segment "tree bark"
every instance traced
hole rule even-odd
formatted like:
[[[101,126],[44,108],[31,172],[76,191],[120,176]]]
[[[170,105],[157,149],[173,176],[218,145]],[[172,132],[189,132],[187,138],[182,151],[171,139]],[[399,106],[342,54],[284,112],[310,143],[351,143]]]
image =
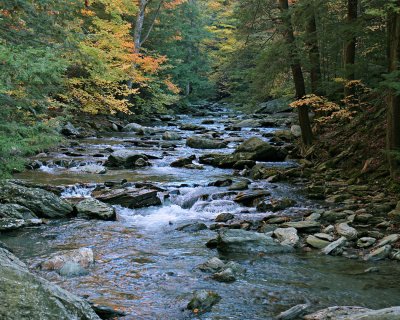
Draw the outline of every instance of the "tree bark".
[[[310,9],[311,11],[311,15],[308,21],[306,31],[307,31],[308,39],[307,43],[308,47],[309,54],[310,68],[310,72],[311,92],[314,94],[322,94],[321,89],[320,83],[321,79],[321,74],[320,55],[318,41],[316,20],[315,9],[311,5]]]
[[[354,68],[356,52],[356,46],[357,40],[351,31],[351,36],[347,40],[345,47],[344,54],[344,60],[345,76],[347,81],[355,80],[355,75]],[[352,28],[357,20],[358,16],[358,0],[348,0],[347,5],[347,15],[348,29]],[[345,85],[345,96],[348,96],[352,94],[352,90]]]
[[[138,14],[136,18],[136,21],[134,31],[134,47],[135,53],[139,53],[141,48],[142,40],[141,42],[142,36],[143,28],[145,16],[145,11],[147,6],[149,2],[149,0],[140,0],[139,3],[139,9]]]
[[[296,98],[301,99],[306,93],[305,83],[302,69],[301,65],[300,60],[297,53],[298,51],[296,47],[294,33],[289,10],[288,0],[279,0],[279,7],[281,11],[283,18],[285,29],[283,34],[286,41],[289,47],[289,55],[292,73],[293,78],[296,92]],[[309,114],[309,108],[306,106],[298,107],[299,124],[300,124],[302,135],[302,140],[305,145],[311,145],[313,137],[310,123]]]
[[[391,88],[388,97],[387,122],[387,141],[388,159],[391,176],[395,181],[400,181],[400,95],[395,89]],[[400,57],[400,15],[399,11],[400,7],[400,0],[396,1],[397,6],[396,10],[391,10],[388,15],[388,55],[389,67],[388,69],[389,73],[398,72],[400,71],[399,61]]]

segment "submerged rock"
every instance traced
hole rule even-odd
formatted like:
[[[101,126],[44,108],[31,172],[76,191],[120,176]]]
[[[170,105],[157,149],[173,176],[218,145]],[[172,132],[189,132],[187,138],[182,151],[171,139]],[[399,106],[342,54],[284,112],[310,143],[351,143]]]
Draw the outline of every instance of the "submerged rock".
[[[89,198],[79,202],[76,206],[76,210],[79,217],[91,219],[110,220],[116,220],[116,213],[114,208],[108,204],[104,203],[92,198]]]
[[[68,320],[72,319],[89,320],[101,320],[87,302],[71,293],[52,283],[29,272],[27,266],[11,253],[1,248],[0,249],[0,297],[0,319],[18,320],[23,319],[53,319]]]
[[[71,277],[87,275],[89,273],[88,270],[84,269],[79,263],[70,261],[67,261],[64,265],[59,271],[59,274],[62,276],[67,277]]]
[[[17,204],[29,209],[36,215],[41,218],[63,218],[70,215],[73,211],[73,207],[69,203],[50,192],[37,188],[29,188],[6,181],[0,184],[0,203]]]
[[[175,229],[178,231],[191,232],[195,232],[208,229],[206,225],[204,223],[196,222],[195,223],[187,224],[184,225],[177,228]]]
[[[202,313],[210,311],[214,305],[218,303],[221,299],[221,297],[216,293],[212,291],[203,290],[199,290],[199,291],[194,292],[194,296],[188,304],[187,307],[188,309],[194,311],[198,311],[195,313]]]
[[[68,263],[74,263],[78,264],[83,268],[88,268],[94,264],[94,255],[92,249],[83,247],[85,248],[75,249],[77,250],[71,250],[61,254],[55,254],[47,260],[42,262],[40,266],[42,270],[60,270]]]

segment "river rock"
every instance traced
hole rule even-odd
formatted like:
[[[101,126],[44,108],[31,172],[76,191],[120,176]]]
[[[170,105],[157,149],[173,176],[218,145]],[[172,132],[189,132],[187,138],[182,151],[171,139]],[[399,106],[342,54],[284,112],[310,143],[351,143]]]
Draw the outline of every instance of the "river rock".
[[[85,269],[78,263],[70,261],[67,261],[64,265],[59,271],[59,274],[62,276],[67,277],[71,277],[87,275],[89,273],[88,270]]]
[[[93,196],[98,200],[112,205],[121,205],[121,206],[133,209],[134,208],[138,208],[161,205],[161,201],[157,194],[157,190],[151,190],[143,188],[126,188],[122,189],[116,189],[100,191],[93,192]]]
[[[110,220],[116,220],[116,213],[114,208],[108,204],[104,203],[92,198],[89,198],[79,202],[76,206],[76,210],[79,217],[87,218],[91,219]]]
[[[373,310],[362,307],[355,307],[351,306],[339,307],[335,306],[321,310],[309,315],[303,317],[306,320],[325,320],[329,319],[342,320],[391,320],[400,319],[400,307],[394,307],[383,309],[377,310]]]
[[[311,304],[299,304],[279,314],[275,319],[278,320],[285,320],[298,319],[309,309],[310,305]]]
[[[321,250],[322,253],[328,255],[335,255],[339,253],[342,247],[346,245],[347,243],[347,238],[343,237],[342,237],[337,240],[331,243],[325,247]]]
[[[318,238],[326,241],[331,242],[334,240],[334,236],[331,235],[326,233],[317,233],[313,235]]]
[[[110,155],[105,163],[105,166],[111,168],[119,168],[134,169],[140,167],[149,166],[148,158],[146,155],[138,153],[134,151],[122,149],[114,152]]]
[[[282,199],[270,199],[270,201],[266,202],[262,202],[257,205],[257,210],[261,212],[269,212],[267,211],[275,212],[284,210],[293,206],[297,203],[293,200],[288,198],[284,198]]]
[[[143,133],[144,129],[145,128],[141,125],[136,123],[130,123],[123,127],[122,131],[125,132],[131,132],[140,133],[138,134]]]
[[[0,184],[0,203],[17,204],[29,209],[37,216],[41,218],[63,218],[68,216],[73,213],[73,208],[69,203],[50,192],[37,188],[29,188],[9,182],[4,182]]]
[[[221,282],[230,283],[235,281],[236,280],[234,272],[229,268],[227,268],[219,272],[213,274],[212,278],[217,281]]]
[[[376,239],[372,237],[361,237],[363,238],[359,238],[357,242],[357,246],[360,248],[367,248],[373,245],[376,241]]]
[[[294,247],[298,245],[299,241],[300,240],[298,235],[297,234],[297,230],[294,228],[288,227],[290,228],[279,228],[275,229],[274,234],[273,232],[274,235],[282,245],[288,245]]]
[[[171,131],[168,131],[164,132],[164,133],[162,137],[163,140],[170,141],[180,140],[181,139],[181,135],[180,137],[179,133]]]
[[[55,254],[50,258],[44,261],[40,264],[41,270],[58,270],[62,269],[67,262],[77,263],[83,268],[88,268],[94,264],[94,255],[92,249],[83,247],[75,250],[71,250],[61,254]]]
[[[108,171],[107,170],[104,166],[97,164],[86,164],[88,165],[81,166],[74,168],[72,168],[76,171],[92,174],[104,174]]]
[[[3,218],[1,219],[0,220],[0,232],[4,232],[13,231],[21,228],[25,226],[26,225],[25,220],[21,219],[9,218]]]
[[[0,319],[18,320],[23,319],[59,319],[68,320],[72,319],[89,320],[101,320],[87,302],[52,283],[29,272],[27,266],[12,254],[4,249],[0,248],[0,297]]]
[[[226,222],[235,218],[235,216],[233,214],[229,213],[222,213],[220,214],[215,218],[215,222]]]
[[[308,235],[306,239],[306,243],[312,247],[318,249],[322,249],[329,245],[330,243],[329,241],[323,240],[319,238],[312,235]]]
[[[220,149],[228,147],[226,146],[228,145],[224,142],[219,140],[210,139],[202,137],[197,136],[189,137],[186,141],[186,145],[191,148],[198,149]]]
[[[188,309],[194,311],[198,311],[195,313],[203,313],[211,310],[214,305],[218,303],[221,299],[221,297],[216,293],[212,291],[203,290],[199,290],[199,291],[194,292],[194,296],[188,304],[187,307]]]
[[[349,213],[345,211],[326,211],[322,214],[322,218],[327,221],[332,223],[337,221],[340,220],[345,219],[348,217]]]
[[[315,221],[300,221],[296,222],[287,222],[283,224],[283,227],[292,227],[298,230],[299,232],[310,233],[317,231],[319,231],[321,227],[321,225],[319,222]]]
[[[240,229],[220,230],[217,239],[217,247],[221,252],[244,253],[260,252],[267,253],[281,253],[290,252],[292,249],[292,247],[286,245],[282,245],[277,242],[269,235],[260,233],[252,232]]]
[[[11,204],[0,204],[0,218],[4,218],[25,219],[34,219],[38,217],[32,212],[32,211],[25,207],[17,204]]]
[[[385,245],[376,249],[375,249],[368,254],[364,257],[364,260],[369,261],[377,261],[387,259],[385,258],[389,257],[392,247],[391,245]]]
[[[180,158],[174,161],[169,165],[172,167],[184,167],[193,163],[191,162],[196,159],[196,157],[195,155],[191,155],[191,156],[184,158]]]
[[[177,228],[176,229],[177,231],[190,232],[197,232],[199,231],[208,229],[206,225],[204,223],[196,222],[195,223],[187,224],[184,225]]]
[[[247,190],[250,183],[250,181],[246,180],[241,180],[241,181],[234,183],[228,188],[228,190],[235,191],[240,191]]]
[[[240,170],[246,169],[246,168],[250,169],[254,167],[256,165],[256,161],[252,160],[240,160],[234,163],[236,164],[233,165],[233,169]]]
[[[400,239],[400,235],[398,234],[393,234],[386,236],[379,241],[376,245],[375,247],[381,247],[388,244],[391,245],[399,241]]]
[[[234,201],[245,205],[252,205],[253,201],[256,199],[268,196],[270,195],[270,192],[265,190],[253,190],[249,191],[241,192],[234,198]]]
[[[201,271],[206,272],[216,272],[222,270],[225,266],[224,262],[219,259],[220,258],[214,257],[204,263],[198,266],[200,267],[198,267]]]
[[[336,232],[341,236],[345,237],[349,240],[353,240],[357,238],[358,234],[357,230],[355,228],[351,227],[346,223],[341,223],[337,225],[336,226]]]
[[[239,160],[269,161],[283,161],[286,157],[286,152],[282,149],[272,146],[268,143],[257,137],[252,137],[244,142],[236,148],[235,153],[238,154],[248,154],[247,158],[243,159],[237,159]]]
[[[187,123],[186,124],[182,124],[179,128],[180,130],[189,131],[194,131],[206,129],[203,127],[195,124]]]

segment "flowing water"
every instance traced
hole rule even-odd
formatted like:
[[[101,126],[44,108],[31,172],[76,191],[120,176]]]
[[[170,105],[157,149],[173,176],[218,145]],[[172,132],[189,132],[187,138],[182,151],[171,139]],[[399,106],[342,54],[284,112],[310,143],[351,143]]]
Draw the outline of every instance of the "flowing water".
[[[82,140],[74,147],[67,147],[61,153],[48,154],[49,164],[38,169],[20,174],[16,177],[33,182],[65,186],[63,197],[89,197],[96,184],[111,180],[125,179],[131,182],[152,182],[169,191],[171,196],[163,201],[163,206],[132,210],[116,206],[118,221],[110,222],[78,219],[54,221],[47,225],[22,230],[10,236],[1,235],[1,240],[8,244],[29,265],[34,266],[54,252],[83,247],[91,247],[95,253],[96,263],[88,275],[70,278],[61,277],[57,273],[37,271],[44,277],[79,295],[86,297],[91,301],[125,311],[128,315],[123,319],[272,319],[276,314],[297,304],[310,301],[315,309],[336,305],[358,305],[374,308],[381,308],[400,304],[399,297],[400,277],[398,264],[391,262],[374,263],[381,269],[379,273],[361,274],[373,264],[338,257],[322,256],[316,252],[304,252],[300,250],[294,253],[263,256],[245,255],[220,255],[217,251],[206,248],[205,243],[216,236],[215,231],[205,230],[193,233],[176,231],[176,227],[193,222],[200,221],[210,225],[218,214],[224,212],[234,213],[239,220],[258,220],[271,213],[257,213],[254,209],[242,207],[235,203],[225,187],[207,187],[209,183],[219,179],[232,178],[233,171],[207,167],[203,170],[172,168],[168,165],[177,158],[194,154],[198,156],[210,151],[196,150],[185,147],[184,140],[172,142],[178,146],[173,150],[167,147],[161,148],[158,143],[140,147],[134,146],[141,138],[132,133],[113,133],[100,137]],[[151,161],[153,166],[139,170],[110,170],[104,174],[83,173],[79,164],[83,162],[100,166],[105,159],[98,156],[107,148],[136,150],[157,157]],[[239,132],[224,132],[224,126],[234,114],[224,109],[218,109],[204,117],[181,116],[176,124],[185,123],[199,124],[204,120],[215,120],[214,124],[202,126],[221,134],[225,138],[231,137],[246,138],[270,132],[276,129],[266,128],[255,130],[246,128]],[[216,256],[226,261],[234,260],[247,269],[247,273],[231,284],[217,282],[195,267]],[[300,186],[259,182],[253,182],[251,186],[269,190],[273,197],[290,197],[297,201],[297,206],[284,213],[291,214],[319,206],[301,197]],[[223,298],[209,313],[196,316],[184,310],[192,292],[201,289],[213,290]],[[149,140],[158,141],[165,130],[179,132],[184,138],[193,135],[193,131],[181,131],[175,126],[157,126],[155,134]],[[228,147],[217,152],[232,152],[238,142],[232,142]],[[80,156],[71,157],[63,153],[78,152]],[[277,163],[269,165],[290,166],[294,163]],[[63,165],[68,162],[68,169]]]

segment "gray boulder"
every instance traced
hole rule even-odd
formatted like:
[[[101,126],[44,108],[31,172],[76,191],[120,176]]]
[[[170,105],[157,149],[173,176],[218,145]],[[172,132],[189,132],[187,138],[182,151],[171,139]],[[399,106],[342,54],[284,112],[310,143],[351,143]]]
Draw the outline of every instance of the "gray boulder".
[[[152,190],[143,188],[127,188],[123,189],[116,189],[99,191],[92,194],[97,200],[113,205],[120,205],[124,207],[133,208],[138,208],[161,205],[161,201],[157,194],[159,192],[156,190]]]
[[[114,152],[110,155],[105,163],[105,167],[116,168],[120,168],[133,169],[142,167],[149,166],[148,158],[146,155],[137,153],[137,152],[129,150],[119,150]]]
[[[75,207],[79,217],[91,219],[110,220],[116,220],[116,214],[115,210],[112,206],[92,198],[89,198],[79,202]]]
[[[17,204],[11,204],[0,204],[0,218],[5,218],[26,219],[34,219],[38,217],[32,212],[32,211],[25,207]]]
[[[50,192],[37,188],[29,188],[9,182],[4,182],[0,184],[0,203],[17,204],[29,209],[36,215],[41,218],[63,218],[69,215],[73,212],[73,208],[69,203]]]
[[[198,149],[220,149],[228,147],[226,146],[228,145],[224,142],[219,140],[210,139],[202,137],[196,136],[192,136],[194,137],[189,137],[186,141],[186,145],[191,148]]]
[[[236,148],[235,153],[238,154],[244,154],[243,157],[243,159],[238,159],[236,162],[240,160],[249,160],[270,162],[277,161],[283,161],[286,157],[286,151],[283,149],[275,147],[271,145],[267,142],[257,137],[252,137],[241,144]],[[247,153],[247,157],[244,157],[246,155]]]
[[[83,248],[72,250],[62,253],[57,253],[53,255],[48,259],[44,261],[40,265],[41,270],[60,270],[68,263],[74,263],[78,264],[83,268],[87,268],[91,267],[94,263],[94,255],[93,250],[89,248],[83,247]]]
[[[259,106],[260,108],[254,113],[261,114],[270,114],[286,112],[291,112],[293,109],[288,105],[291,101],[290,99],[286,98],[277,98],[279,99],[274,99],[260,104]]]
[[[68,123],[64,125],[61,129],[61,134],[62,134],[68,137],[71,136],[76,136],[80,134],[79,130],[74,127],[69,121]]]
[[[82,320],[101,320],[87,302],[52,283],[29,272],[27,266],[12,254],[4,249],[0,248],[0,297],[0,319],[14,320],[33,319]]]
[[[218,235],[217,240],[217,249],[222,252],[243,253],[284,253],[292,251],[292,246],[282,245],[277,242],[270,236],[266,234],[247,231],[240,229],[229,229],[227,230],[221,230]]]

